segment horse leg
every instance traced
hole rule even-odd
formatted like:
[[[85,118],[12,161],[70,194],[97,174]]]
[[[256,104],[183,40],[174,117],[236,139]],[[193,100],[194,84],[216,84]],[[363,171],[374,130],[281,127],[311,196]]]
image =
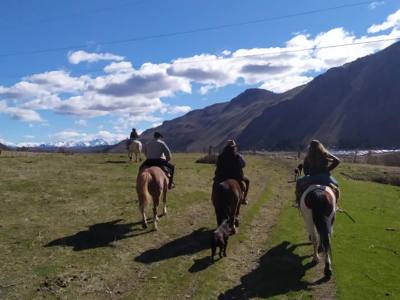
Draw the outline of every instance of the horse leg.
[[[318,240],[312,216],[312,211],[306,207],[303,203],[301,203],[300,207],[305,222],[306,230],[313,245],[313,260],[314,264],[319,262],[318,247]]]
[[[331,250],[329,246],[329,249],[325,250],[325,262],[324,275],[329,278],[330,278],[332,274],[331,259]]]
[[[159,204],[160,196],[161,195],[157,195],[155,198],[153,195],[153,220],[154,230],[157,230],[158,228],[158,218],[159,220],[157,213],[157,209]]]
[[[163,198],[163,216],[167,215],[167,186],[165,183],[162,196]]]
[[[147,223],[147,219],[145,213],[145,205],[141,203],[140,204],[140,212],[142,216],[142,226],[144,229],[148,227]]]
[[[309,235],[311,235],[311,239],[313,246],[313,261],[314,263],[318,263],[320,259],[318,252],[318,240],[316,232],[315,234],[315,229],[313,229],[313,232]]]

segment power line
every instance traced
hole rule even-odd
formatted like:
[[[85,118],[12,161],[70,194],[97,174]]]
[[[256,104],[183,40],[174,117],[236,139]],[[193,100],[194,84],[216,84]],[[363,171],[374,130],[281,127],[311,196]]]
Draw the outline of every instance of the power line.
[[[302,16],[310,15],[330,11],[353,7],[361,6],[372,3],[374,1],[365,1],[347,4],[326,8],[307,11],[274,17],[265,18],[241,22],[225,24],[214,26],[197,28],[189,30],[143,36],[135,37],[124,39],[109,41],[98,42],[97,45],[108,45],[123,44],[163,38],[180,36],[197,33],[224,29],[229,28],[244,26],[261,23],[269,22]],[[76,44],[78,45],[73,45],[51,48],[16,52],[4,53],[0,54],[0,57],[8,57],[26,55],[42,54],[81,48],[86,48],[87,44]]]
[[[338,44],[334,44],[325,46],[293,49],[289,50],[280,50],[267,53],[263,53],[244,55],[232,57],[223,57],[204,59],[200,60],[186,61],[178,61],[170,63],[169,64],[179,65],[200,63],[207,62],[227,60],[233,60],[246,58],[257,57],[274,56],[278,56],[283,54],[287,54],[300,52],[313,51],[328,49],[354,46],[368,44],[379,43],[400,40],[400,36],[398,37],[390,38],[373,40],[367,41],[347,43]],[[104,67],[100,69],[93,69],[88,73],[102,72],[104,71]],[[24,76],[16,76],[14,77],[6,77],[9,78],[19,78]],[[137,69],[141,67],[138,65],[133,67]]]

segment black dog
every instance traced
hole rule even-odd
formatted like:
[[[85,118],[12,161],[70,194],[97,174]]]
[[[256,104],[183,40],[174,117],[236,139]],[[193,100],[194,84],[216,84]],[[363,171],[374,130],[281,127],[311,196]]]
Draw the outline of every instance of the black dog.
[[[211,241],[211,261],[213,264],[214,260],[214,255],[215,257],[217,247],[219,247],[219,257],[222,258],[222,256],[226,257],[226,249],[228,244],[228,240],[231,233],[231,229],[227,220],[225,219],[221,224],[213,233],[213,235]]]

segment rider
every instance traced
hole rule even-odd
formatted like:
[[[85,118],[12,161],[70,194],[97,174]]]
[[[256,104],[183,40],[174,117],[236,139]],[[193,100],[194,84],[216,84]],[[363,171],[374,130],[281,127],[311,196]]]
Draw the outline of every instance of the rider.
[[[331,154],[323,145],[320,141],[316,140],[312,140],[310,143],[308,152],[304,160],[303,169],[305,175],[297,180],[296,185],[296,204],[299,204],[302,193],[312,184],[317,184],[329,186],[333,188],[338,198],[338,194],[339,190],[337,181],[331,176],[330,172],[338,166],[340,162],[339,158]]]
[[[238,153],[237,149],[237,145],[234,140],[228,140],[227,143],[222,152],[218,157],[216,167],[213,188],[213,192],[218,183],[228,179],[236,179],[240,184],[243,191],[244,191],[243,204],[248,204],[247,195],[249,187],[250,181],[245,175],[244,177],[243,169],[246,164],[241,154]]]
[[[129,141],[128,139],[126,147],[129,148],[129,147],[132,143],[133,141],[138,139],[139,137],[139,136],[135,128],[132,128],[132,132],[131,130]]]
[[[160,167],[163,170],[167,169],[170,176],[168,188],[170,189],[174,187],[173,179],[175,166],[170,163],[171,157],[171,152],[165,142],[160,139],[164,137],[158,132],[154,132],[154,139],[145,145],[144,150],[147,159],[143,163],[140,167],[139,171],[145,168],[156,166]]]

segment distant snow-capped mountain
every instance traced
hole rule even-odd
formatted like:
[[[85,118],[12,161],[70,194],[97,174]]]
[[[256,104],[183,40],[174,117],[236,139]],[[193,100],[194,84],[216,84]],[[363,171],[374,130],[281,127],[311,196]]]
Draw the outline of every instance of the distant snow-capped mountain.
[[[114,145],[115,144],[120,141],[107,141],[103,139],[98,138],[98,139],[89,140],[85,141],[62,141],[43,143],[36,143],[32,142],[26,143],[10,144],[6,146],[14,147],[18,147],[39,148],[45,149],[50,148],[83,148],[94,147]]]

